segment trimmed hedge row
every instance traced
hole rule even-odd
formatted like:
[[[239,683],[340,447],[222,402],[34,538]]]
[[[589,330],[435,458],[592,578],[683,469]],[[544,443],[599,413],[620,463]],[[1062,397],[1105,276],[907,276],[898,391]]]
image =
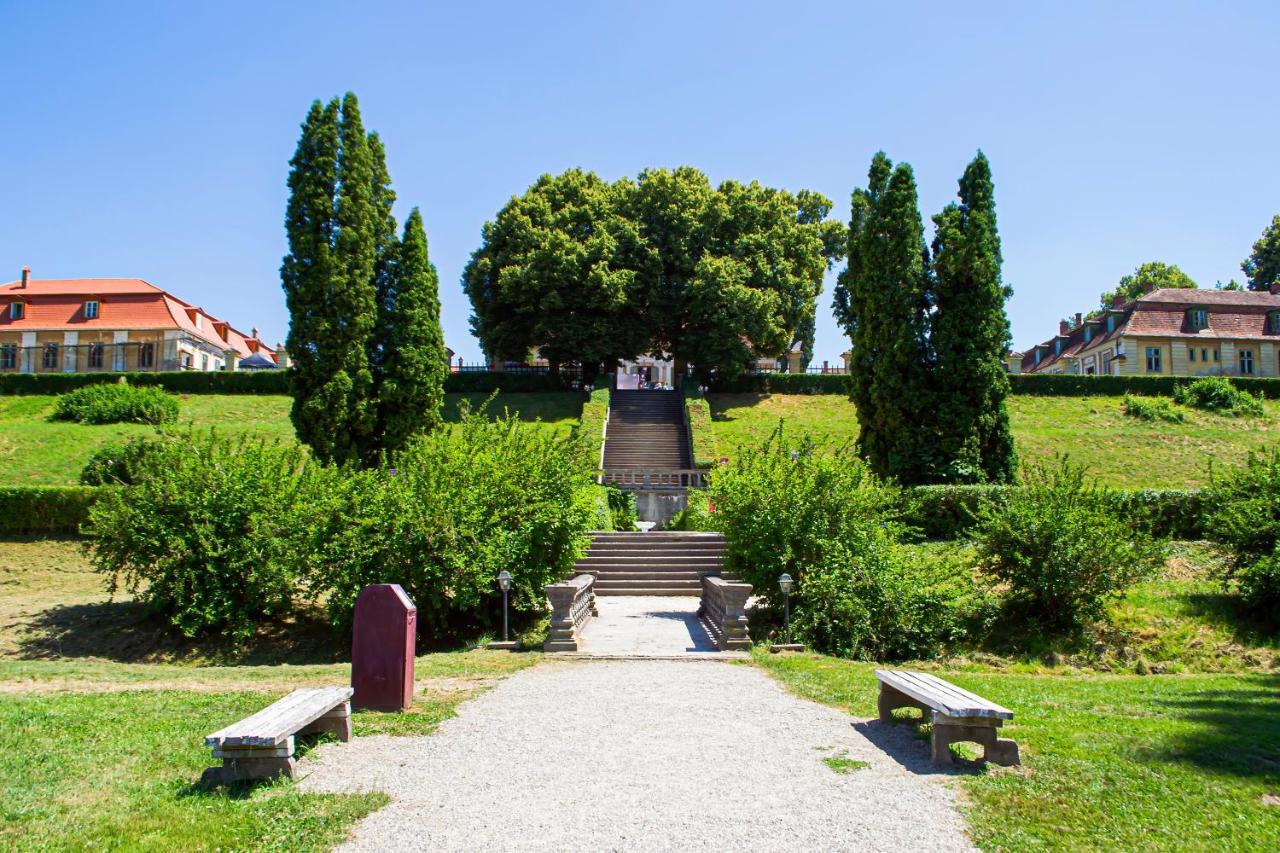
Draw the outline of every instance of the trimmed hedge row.
[[[695,384],[685,382],[684,393],[684,401],[692,439],[693,464],[695,468],[710,469],[718,462],[719,456],[711,421],[711,414],[709,404]]]
[[[1080,396],[1095,395],[1122,396],[1126,394],[1153,396],[1157,395],[1172,396],[1175,388],[1187,385],[1203,376],[1099,376],[1063,374],[1016,374],[1010,376],[1011,393],[1044,396]],[[1280,377],[1225,377],[1236,387],[1269,399],[1280,399]]]
[[[0,535],[77,535],[82,523],[87,521],[89,508],[97,498],[98,488],[83,486],[30,486],[26,487],[0,487]]]
[[[1006,500],[1013,486],[957,485],[916,487],[908,491],[912,505],[903,520],[931,539],[951,539],[963,536],[971,526],[980,507],[987,504],[1002,505]],[[1205,537],[1203,520],[1213,505],[1212,493],[1206,490],[1155,490],[1114,491],[1118,510],[1124,514],[1145,516],[1149,522],[1154,535],[1194,541]]]
[[[1190,383],[1201,377],[1171,376],[1109,376],[1058,374],[1015,374],[1010,376],[1011,393],[1035,396],[1122,396],[1126,394],[1171,396],[1176,388]],[[841,374],[806,374],[770,373],[766,374],[744,374],[737,377],[713,380],[708,390],[718,393],[835,394],[848,394],[848,376]],[[1280,377],[1226,377],[1237,387],[1269,399],[1280,399]]]
[[[171,392],[193,394],[241,394],[288,395],[287,372],[280,370],[264,371],[208,371],[69,373],[32,373],[0,374],[0,395],[56,395],[94,384],[116,382],[122,377],[133,386],[158,386]],[[567,386],[545,374],[490,372],[452,372],[445,380],[446,393],[489,393],[498,390],[514,393],[561,390]]]

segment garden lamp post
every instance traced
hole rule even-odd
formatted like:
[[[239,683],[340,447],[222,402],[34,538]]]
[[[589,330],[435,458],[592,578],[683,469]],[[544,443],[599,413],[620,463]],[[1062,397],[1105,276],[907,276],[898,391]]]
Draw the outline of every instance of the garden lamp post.
[[[503,594],[503,642],[509,642],[508,619],[508,608],[509,592],[512,582],[512,577],[508,571],[502,570],[498,576],[497,580],[500,588]]]
[[[791,642],[789,628],[789,596],[794,582],[788,573],[783,573],[779,579],[779,586],[784,598],[784,628],[785,644],[790,646]]]

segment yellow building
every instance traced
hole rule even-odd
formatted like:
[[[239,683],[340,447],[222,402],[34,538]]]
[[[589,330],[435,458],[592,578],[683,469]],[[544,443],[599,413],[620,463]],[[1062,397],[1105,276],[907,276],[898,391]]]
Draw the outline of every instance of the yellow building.
[[[1023,352],[1017,372],[1093,375],[1175,375],[1280,376],[1280,293],[1159,288],[1127,303],[1120,298],[1109,310],[1086,319],[1077,314],[1074,322],[1063,321],[1056,336]]]

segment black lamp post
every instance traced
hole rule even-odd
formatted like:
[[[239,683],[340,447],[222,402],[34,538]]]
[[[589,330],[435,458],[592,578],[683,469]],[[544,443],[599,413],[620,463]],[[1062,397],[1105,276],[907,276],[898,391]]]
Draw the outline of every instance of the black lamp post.
[[[785,645],[791,645],[789,627],[789,596],[794,582],[788,573],[783,573],[779,579],[779,585],[784,597],[784,627]]]
[[[503,642],[509,642],[508,619],[508,606],[509,592],[512,582],[512,577],[508,571],[502,570],[498,576],[497,580],[503,595]]]

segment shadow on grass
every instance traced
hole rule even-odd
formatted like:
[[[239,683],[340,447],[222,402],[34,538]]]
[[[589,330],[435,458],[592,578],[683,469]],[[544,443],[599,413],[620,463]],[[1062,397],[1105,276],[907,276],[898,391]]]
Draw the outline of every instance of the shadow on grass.
[[[332,628],[316,613],[303,613],[278,626],[266,626],[247,642],[237,643],[222,638],[188,639],[177,632],[140,602],[125,601],[56,606],[32,617],[18,645],[18,657],[27,660],[91,657],[126,663],[143,663],[198,658],[204,661],[252,665],[337,663],[349,657],[349,645],[339,641]]]
[[[1195,724],[1193,731],[1170,738],[1154,755],[1159,760],[1191,764],[1212,773],[1265,780],[1272,784],[1280,783],[1280,675],[1258,675],[1242,679],[1257,689],[1207,690],[1181,698],[1156,700],[1157,704],[1169,709],[1185,722]]]
[[[1264,646],[1273,647],[1280,644],[1280,626],[1273,621],[1260,619],[1242,608],[1240,595],[1223,590],[1214,592],[1200,591],[1184,593],[1178,596],[1188,616],[1201,620],[1229,634],[1235,642],[1248,646]]]

